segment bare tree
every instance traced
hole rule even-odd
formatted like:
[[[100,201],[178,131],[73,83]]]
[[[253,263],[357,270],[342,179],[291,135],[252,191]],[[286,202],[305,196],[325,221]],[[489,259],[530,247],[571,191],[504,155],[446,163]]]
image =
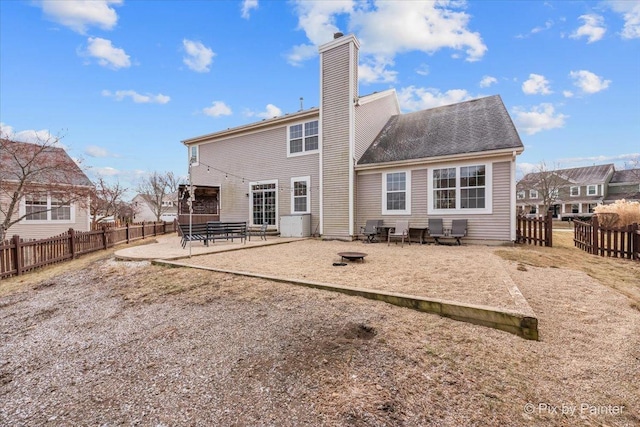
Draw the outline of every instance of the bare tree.
[[[124,187],[118,182],[112,184],[106,181],[103,177],[99,177],[95,184],[95,188],[92,194],[90,209],[94,225],[111,216],[115,219],[124,215],[127,208],[126,203],[123,199],[128,189]]]
[[[549,211],[550,207],[554,205],[558,199],[560,189],[568,182],[558,172],[557,167],[549,168],[543,160],[537,167],[535,171],[527,174],[517,183],[517,189],[521,191],[528,191],[532,190],[536,191],[538,197],[534,199],[530,199],[530,201],[542,206],[542,210],[539,214],[544,215]]]
[[[182,182],[181,179],[171,172],[160,173],[155,171],[146,177],[142,178],[138,186],[137,191],[144,199],[156,217],[156,221],[160,221],[161,216],[172,207],[167,203],[170,197],[176,194],[179,186]]]
[[[80,207],[86,206],[92,185],[78,166],[59,145],[61,136],[38,137],[38,143],[29,143],[14,141],[7,138],[0,131],[0,192],[0,241],[4,240],[10,227],[27,217],[50,211],[58,211],[73,203]],[[51,197],[56,203],[31,203],[28,209],[20,210],[20,203],[28,196],[36,200]]]

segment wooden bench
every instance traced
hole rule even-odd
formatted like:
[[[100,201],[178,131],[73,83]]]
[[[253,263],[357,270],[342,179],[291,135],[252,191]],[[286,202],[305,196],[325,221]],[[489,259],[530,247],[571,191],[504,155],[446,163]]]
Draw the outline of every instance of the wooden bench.
[[[227,240],[237,238],[246,243],[247,231],[247,222],[207,222],[207,230],[208,238],[214,242],[216,238],[219,239],[223,239]]]
[[[178,224],[182,235],[181,243],[183,250],[189,241],[203,241],[208,247],[208,241],[210,238],[208,232],[208,228],[207,224],[202,223],[200,224]]]

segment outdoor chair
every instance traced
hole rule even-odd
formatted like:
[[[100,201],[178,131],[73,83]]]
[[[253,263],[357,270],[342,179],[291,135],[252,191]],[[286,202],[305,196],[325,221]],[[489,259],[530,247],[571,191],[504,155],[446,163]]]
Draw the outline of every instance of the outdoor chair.
[[[403,246],[405,239],[411,244],[409,237],[409,225],[407,220],[396,221],[396,226],[390,229],[388,235],[388,246],[392,239],[401,239],[401,247]]]
[[[466,236],[467,232],[467,219],[453,219],[452,222],[452,228],[449,237],[455,238],[458,245],[462,245],[460,239]]]
[[[380,230],[383,225],[383,220],[367,220],[365,227],[360,227],[360,231],[363,236],[363,241],[367,243],[375,243],[376,239],[380,234]]]
[[[431,218],[428,222],[429,236],[434,238],[436,243],[440,245],[439,239],[446,236],[445,235],[442,218]]]
[[[259,235],[261,240],[267,240],[266,235],[267,228],[268,226],[268,222],[267,224],[266,222],[261,225],[259,230],[252,231],[247,233],[249,237],[249,242],[251,238],[251,235],[255,233],[255,234]]]

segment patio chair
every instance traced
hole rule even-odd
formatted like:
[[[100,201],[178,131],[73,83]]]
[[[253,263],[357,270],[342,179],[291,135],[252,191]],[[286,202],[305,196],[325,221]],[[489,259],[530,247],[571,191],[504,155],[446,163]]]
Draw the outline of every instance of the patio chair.
[[[401,239],[401,247],[403,246],[405,239],[411,244],[409,237],[409,225],[407,220],[396,221],[396,226],[390,229],[388,235],[388,246],[392,239]]]
[[[451,232],[449,236],[456,239],[456,244],[461,245],[460,239],[466,236],[467,232],[467,219],[453,219],[452,222],[452,227]]]
[[[431,218],[428,222],[429,236],[435,239],[436,244],[440,244],[439,238],[445,237],[445,235],[442,218]]]
[[[360,228],[360,232],[363,236],[363,241],[367,243],[372,243],[376,241],[376,239],[380,234],[380,230],[383,225],[383,220],[367,220],[365,226]]]
[[[266,233],[268,225],[266,222],[261,225],[259,230],[254,231],[250,232],[247,233],[249,237],[249,242],[251,238],[251,236],[254,233],[260,236],[260,239],[266,241]]]

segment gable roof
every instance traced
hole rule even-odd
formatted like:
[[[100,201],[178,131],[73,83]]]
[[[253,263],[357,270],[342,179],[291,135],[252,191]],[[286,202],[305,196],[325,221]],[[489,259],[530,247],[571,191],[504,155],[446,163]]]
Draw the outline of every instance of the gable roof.
[[[359,165],[372,164],[464,154],[507,149],[522,151],[524,147],[499,94],[456,104],[392,116],[358,162]]]
[[[557,175],[569,184],[586,185],[590,184],[605,183],[609,174],[614,168],[614,164],[605,164],[603,165],[598,165],[565,169],[552,170],[548,171]],[[520,182],[538,182],[537,178],[542,172],[534,172],[526,175]]]
[[[640,183],[640,169],[629,169],[625,170],[615,171],[610,182],[610,183],[614,184],[627,183],[633,184],[634,183]]]
[[[2,164],[2,170],[0,174],[0,180],[19,182],[26,176],[23,167],[28,175],[26,182],[30,184],[46,185],[51,184],[59,184],[92,187],[92,183],[76,163],[71,159],[63,148],[48,146],[43,149],[41,145],[3,139],[0,148],[0,164]]]

